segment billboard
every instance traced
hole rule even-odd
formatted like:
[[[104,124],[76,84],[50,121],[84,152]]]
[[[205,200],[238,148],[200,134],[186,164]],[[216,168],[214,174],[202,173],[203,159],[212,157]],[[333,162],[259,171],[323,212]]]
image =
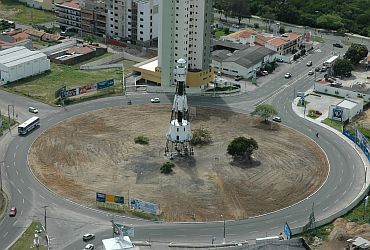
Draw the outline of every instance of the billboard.
[[[141,210],[149,213],[156,214],[159,209],[159,205],[158,205],[154,203],[147,202],[137,199],[131,199],[131,206],[132,208]]]
[[[89,92],[96,91],[97,89],[97,84],[95,83],[93,84],[80,87],[79,88],[79,94],[84,94]]]
[[[73,88],[75,89],[64,90],[64,92],[63,92],[61,97],[64,98],[75,96],[79,94],[79,88]]]
[[[332,118],[333,120],[342,121],[343,119],[343,109],[339,107],[335,107],[334,109],[333,107],[333,111]]]
[[[106,194],[102,193],[98,193],[97,191],[96,196],[96,201],[99,202],[105,202],[106,200]]]
[[[109,87],[114,86],[114,79],[108,79],[110,80],[105,80],[100,82],[87,85],[79,87],[72,89],[66,90],[66,87],[64,87],[60,89],[55,92],[55,97],[58,93],[59,90],[61,92],[60,96],[63,98],[71,97],[74,96],[87,93],[90,92],[95,91]]]
[[[122,196],[118,196],[111,194],[106,194],[97,192],[96,195],[96,201],[99,202],[105,202],[114,203],[122,205],[124,204],[124,197]]]

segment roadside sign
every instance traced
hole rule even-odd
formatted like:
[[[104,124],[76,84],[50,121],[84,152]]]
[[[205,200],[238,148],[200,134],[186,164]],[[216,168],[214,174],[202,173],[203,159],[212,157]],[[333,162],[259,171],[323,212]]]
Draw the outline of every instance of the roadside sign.
[[[287,222],[284,224],[284,231],[283,229],[285,236],[286,234],[287,239],[290,239],[292,235],[291,229],[290,228]]]

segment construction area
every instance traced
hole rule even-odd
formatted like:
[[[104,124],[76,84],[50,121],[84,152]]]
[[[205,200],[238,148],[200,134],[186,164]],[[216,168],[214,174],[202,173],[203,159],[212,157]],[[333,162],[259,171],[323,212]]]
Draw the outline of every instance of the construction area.
[[[228,219],[241,219],[274,211],[300,201],[318,189],[324,181],[328,173],[328,165],[325,155],[312,140],[297,132],[278,123],[268,124],[263,123],[260,118],[234,112],[202,107],[191,107],[191,123],[192,129],[204,128],[211,132],[213,142],[207,146],[194,146],[194,156],[184,161],[175,160],[174,173],[167,175],[161,174],[160,167],[169,159],[164,156],[166,136],[171,113],[171,105],[152,104],[136,106],[118,107],[94,111],[73,117],[52,127],[35,141],[30,151],[29,158],[30,166],[37,177],[53,191],[69,199],[88,206],[95,207],[96,191],[125,196],[125,204],[129,198],[135,198],[159,204],[165,221],[202,221],[219,220],[221,214]],[[227,146],[234,138],[239,136],[252,137],[257,141],[259,148],[253,154],[254,163],[234,163],[227,153]],[[135,144],[134,139],[139,136],[145,136],[150,140],[148,145]]]

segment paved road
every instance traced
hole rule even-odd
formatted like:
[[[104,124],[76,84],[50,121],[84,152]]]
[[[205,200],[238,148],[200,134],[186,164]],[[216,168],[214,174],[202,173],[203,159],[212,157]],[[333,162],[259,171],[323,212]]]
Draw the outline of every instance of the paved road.
[[[291,102],[295,90],[304,90],[312,86],[312,76],[307,78],[308,67],[304,65],[307,60],[312,60],[315,65],[331,55],[331,46],[322,45],[319,52],[315,52],[307,57],[300,63],[284,66],[284,70],[277,71],[275,75],[261,87],[252,92],[238,96],[221,98],[201,97],[189,97],[190,105],[207,105],[247,113],[252,110],[256,104],[264,102],[272,102],[278,109],[285,124],[311,137],[318,131],[322,135],[317,142],[328,154],[328,158],[331,165],[331,173],[325,185],[317,192],[309,198],[294,206],[263,216],[248,219],[241,221],[226,221],[226,228],[227,240],[244,240],[279,233],[284,222],[288,221],[292,228],[304,225],[308,219],[308,214],[314,201],[316,219],[326,218],[351,202],[352,198],[358,194],[363,184],[364,169],[359,158],[351,147],[335,135],[296,116],[291,109]],[[112,214],[85,208],[65,200],[50,192],[34,178],[27,166],[27,150],[34,140],[48,127],[74,115],[105,107],[126,105],[128,97],[115,97],[102,99],[71,106],[65,110],[61,108],[53,109],[39,105],[35,105],[43,116],[41,127],[25,137],[20,137],[13,135],[5,156],[4,179],[10,181],[5,183],[10,197],[11,205],[16,205],[19,213],[16,218],[5,217],[0,223],[0,240],[3,246],[7,246],[15,239],[31,220],[36,218],[43,222],[44,210],[42,206],[47,205],[47,229],[50,236],[52,249],[80,249],[83,245],[80,236],[87,232],[96,233],[97,239],[93,242],[100,243],[100,239],[111,236],[111,229],[109,221],[113,218]],[[154,242],[209,242],[214,235],[218,243],[222,240],[223,226],[222,222],[203,223],[195,224],[145,222],[141,220],[116,216],[115,221],[135,225],[135,240],[149,240]],[[30,105],[30,100],[18,99],[14,97],[3,102],[13,101],[14,105],[22,110],[22,118],[27,116],[23,109]],[[147,103],[152,95],[133,95],[129,97],[135,104]],[[164,103],[172,103],[172,95],[158,95]],[[294,76],[290,79],[286,79],[282,76],[289,70]],[[8,95],[1,92],[0,100],[6,100],[1,97]]]

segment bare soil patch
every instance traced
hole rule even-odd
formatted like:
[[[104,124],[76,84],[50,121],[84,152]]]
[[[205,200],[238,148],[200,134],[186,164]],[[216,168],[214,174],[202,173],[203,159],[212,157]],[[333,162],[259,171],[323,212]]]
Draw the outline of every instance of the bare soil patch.
[[[147,105],[137,106],[133,105],[129,107],[119,107],[96,111],[73,117],[51,128],[37,139],[31,148],[29,157],[31,168],[39,179],[54,191],[77,202],[95,207],[95,193],[101,192],[114,194],[133,197],[160,204],[166,220],[173,221],[196,221],[218,220],[221,214],[230,219],[240,219],[273,211],[293,204],[303,199],[320,187],[328,174],[328,165],[324,153],[308,138],[290,129],[275,123],[272,128],[268,125],[261,123],[259,119],[242,114],[200,107],[196,107],[196,115],[192,121],[192,128],[206,128],[212,133],[213,141],[211,145],[194,148],[194,157],[185,161],[174,160],[176,166],[173,173],[167,176],[160,173],[160,166],[168,159],[164,157],[165,137],[170,118],[170,105]],[[259,143],[259,148],[253,156],[259,164],[245,166],[233,165],[230,156],[225,152],[230,140],[238,136],[252,137]],[[134,144],[134,138],[142,134],[150,139],[149,145]]]

